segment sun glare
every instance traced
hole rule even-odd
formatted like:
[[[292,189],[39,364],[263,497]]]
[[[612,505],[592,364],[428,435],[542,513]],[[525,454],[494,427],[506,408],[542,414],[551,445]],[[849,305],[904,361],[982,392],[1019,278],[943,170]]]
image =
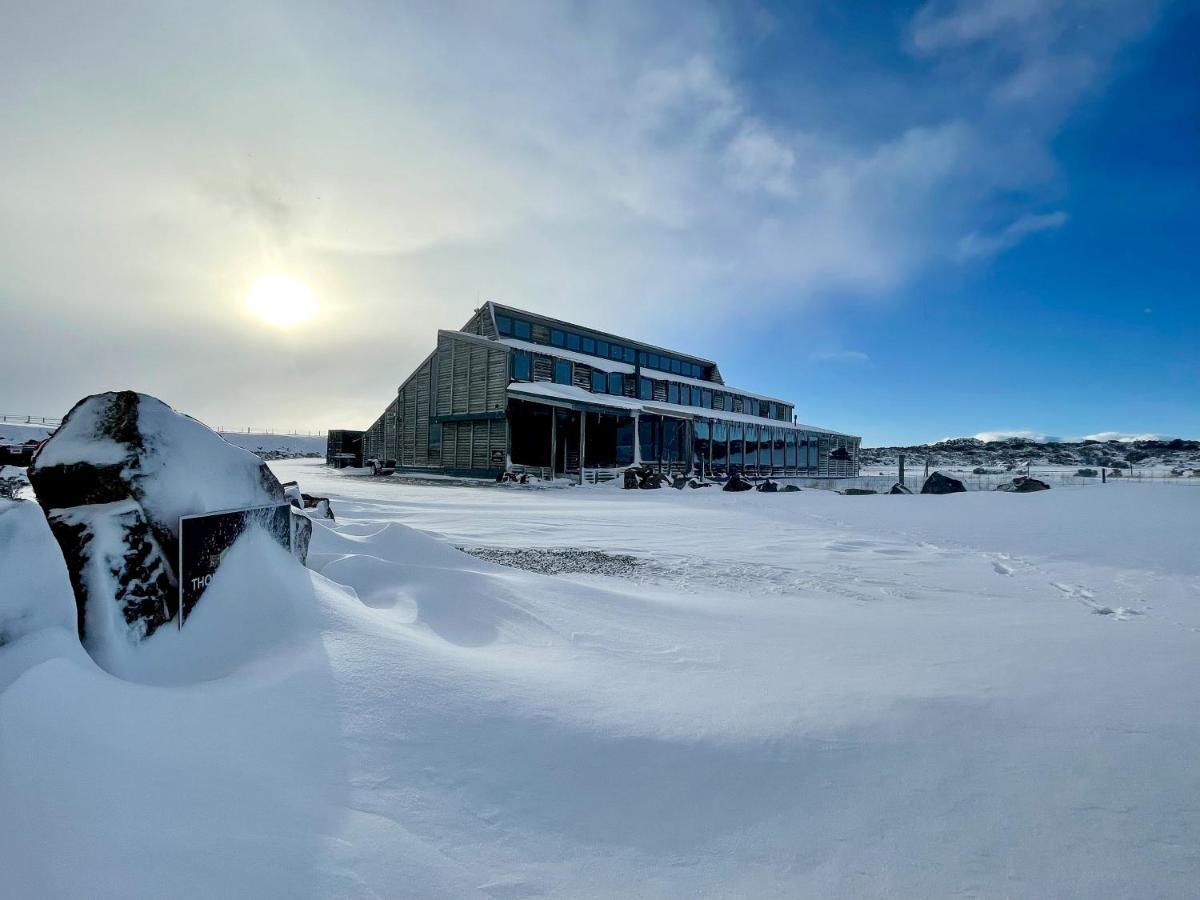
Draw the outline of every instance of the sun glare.
[[[316,302],[312,293],[305,284],[288,276],[277,274],[262,276],[253,285],[247,297],[247,306],[254,315],[270,324],[282,327],[288,327],[310,319],[316,313]]]

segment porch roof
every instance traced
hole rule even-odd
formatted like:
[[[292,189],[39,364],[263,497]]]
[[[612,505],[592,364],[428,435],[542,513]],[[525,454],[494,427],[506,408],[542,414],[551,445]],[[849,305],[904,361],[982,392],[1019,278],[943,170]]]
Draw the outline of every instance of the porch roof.
[[[508,394],[514,398],[554,403],[572,407],[605,408],[627,415],[644,413],[668,416],[683,419],[701,419],[770,427],[784,430],[817,432],[842,437],[856,437],[828,429],[810,425],[784,422],[728,411],[686,406],[613,395],[592,393],[575,386],[548,382],[513,382],[508,387]]]

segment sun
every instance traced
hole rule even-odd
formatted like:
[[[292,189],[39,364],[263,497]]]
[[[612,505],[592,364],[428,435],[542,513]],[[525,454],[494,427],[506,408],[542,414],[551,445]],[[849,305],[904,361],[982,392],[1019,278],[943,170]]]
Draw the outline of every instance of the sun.
[[[311,291],[304,283],[283,274],[270,274],[259,278],[252,287],[246,299],[247,308],[257,317],[275,326],[288,327],[309,320],[316,313],[316,301]]]

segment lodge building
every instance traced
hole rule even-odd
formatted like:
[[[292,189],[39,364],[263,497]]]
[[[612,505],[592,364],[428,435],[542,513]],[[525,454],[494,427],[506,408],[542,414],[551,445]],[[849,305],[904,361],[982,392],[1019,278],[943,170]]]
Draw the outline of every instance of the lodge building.
[[[632,465],[645,464],[670,472],[722,475],[736,469],[748,475],[857,476],[860,438],[796,422],[791,403],[725,385],[716,362],[490,302],[479,308],[461,330],[439,330],[436,348],[400,386],[395,398],[361,438],[361,461],[375,460],[408,472],[493,477],[505,470],[601,481]],[[339,450],[346,445],[347,432],[337,432]]]

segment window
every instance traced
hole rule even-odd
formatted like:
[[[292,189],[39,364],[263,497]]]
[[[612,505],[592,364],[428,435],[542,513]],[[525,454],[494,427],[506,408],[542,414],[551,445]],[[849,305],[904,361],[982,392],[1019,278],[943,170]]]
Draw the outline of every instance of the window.
[[[610,347],[610,358],[617,360],[623,359],[623,348],[613,343]]]
[[[713,408],[713,393],[709,390],[701,390],[701,406],[709,409]]]
[[[531,339],[531,327],[529,322],[521,320],[514,320],[513,332],[516,337],[520,339],[527,340]]]
[[[646,365],[651,368],[656,369],[660,368],[660,359],[657,353],[648,353],[647,358]]]
[[[695,406],[701,406],[701,389],[694,385],[690,390],[691,398],[690,405]]]
[[[530,353],[523,351],[518,351],[513,353],[512,364],[512,379],[518,381],[529,381],[531,376],[531,366]]]
[[[622,386],[623,382],[621,373],[610,373],[608,376],[608,392],[618,396],[622,394]]]
[[[672,382],[668,386],[668,402],[674,404],[680,404],[680,389],[677,383]]]
[[[585,337],[581,338],[582,352],[589,354],[594,354],[595,350],[595,341],[589,337]]]
[[[648,354],[644,351],[640,351],[637,355],[638,361],[639,366],[648,366]]]
[[[513,321],[510,316],[496,314],[496,325],[499,333],[503,336],[510,336],[513,332]]]
[[[652,389],[653,391],[651,380],[643,377],[639,379],[639,398],[643,400],[651,400],[653,396]]]
[[[693,364],[693,377],[700,379],[704,379],[704,374],[703,367],[697,364]]]
[[[607,382],[606,373],[597,371],[593,371],[591,376],[592,382],[592,392],[597,393],[606,393]]]
[[[608,357],[609,353],[609,345],[607,341],[597,339],[595,348],[596,354],[603,357]]]
[[[572,367],[570,361],[566,360],[556,360],[554,370],[554,380],[556,383],[569,385],[572,381]]]
[[[682,363],[677,359],[671,359],[670,370],[673,373],[677,374],[681,373]]]
[[[777,405],[773,402],[768,402],[768,417],[774,420],[778,420],[778,414]]]
[[[623,352],[624,354],[624,361],[629,364],[633,364],[635,360],[635,351],[631,347],[626,347]]]
[[[580,335],[573,333],[568,333],[566,337],[566,348],[573,351],[578,351],[580,348]]]
[[[558,329],[552,329],[550,333],[550,342],[553,346],[560,347],[564,347],[565,345],[566,337],[564,332]]]
[[[429,427],[428,442],[428,449],[431,451],[436,450],[440,450],[441,445],[442,427],[441,422],[431,422]]]
[[[760,410],[760,401],[754,398],[748,398],[749,406],[749,414],[758,418],[761,415]]]

